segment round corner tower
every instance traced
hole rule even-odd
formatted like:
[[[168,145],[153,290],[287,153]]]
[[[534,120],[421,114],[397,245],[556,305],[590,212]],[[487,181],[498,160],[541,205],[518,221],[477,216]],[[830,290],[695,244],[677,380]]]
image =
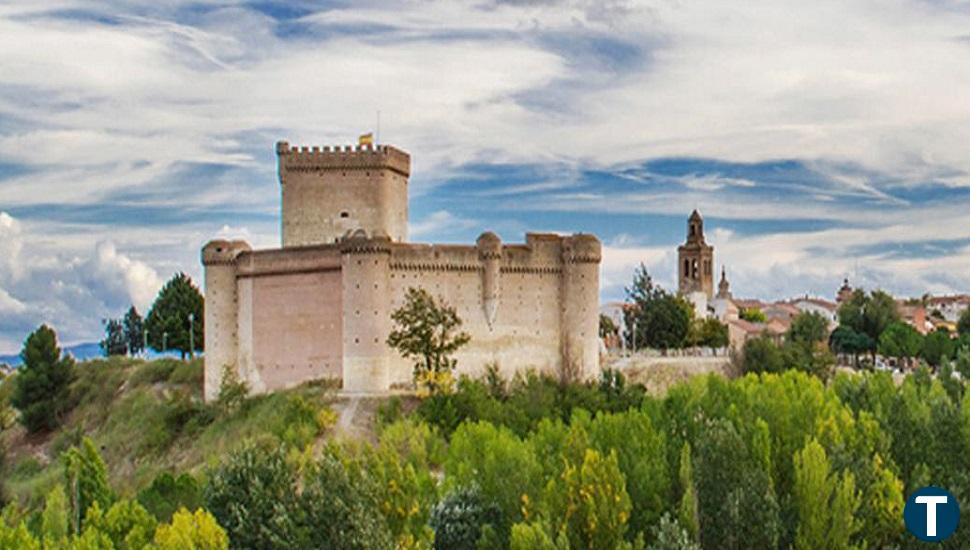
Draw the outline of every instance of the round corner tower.
[[[564,378],[576,380],[589,379],[599,375],[599,271],[602,252],[602,247],[598,238],[590,234],[576,234],[562,239],[562,296],[561,338],[563,346],[562,361],[562,374]]]
[[[320,147],[292,147],[285,141],[277,142],[278,171],[282,197],[282,247],[288,247],[335,243],[348,234],[361,229],[369,235],[387,234],[395,243],[407,241],[408,206],[407,189],[411,160],[407,153],[391,146],[379,145]]]
[[[250,245],[244,241],[212,240],[202,248],[202,261],[205,273],[204,344],[205,354],[203,388],[204,397],[207,402],[217,397],[221,383],[222,371],[225,367],[237,368],[238,336],[238,324],[237,259],[240,254],[251,251]]]
[[[386,342],[391,330],[391,324],[388,309],[391,297],[390,288],[390,266],[391,242],[386,236],[369,236],[362,230],[358,230],[348,238],[341,240],[342,297],[343,303],[343,390],[350,392],[372,393],[386,391],[389,386],[389,365],[390,349]]]

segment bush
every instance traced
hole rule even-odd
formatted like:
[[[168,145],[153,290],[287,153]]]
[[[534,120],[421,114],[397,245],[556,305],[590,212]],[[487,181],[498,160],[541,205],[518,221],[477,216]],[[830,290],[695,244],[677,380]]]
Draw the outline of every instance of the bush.
[[[393,548],[390,532],[374,501],[374,488],[367,477],[352,480],[341,462],[331,454],[326,454],[307,468],[303,477],[286,459],[286,449],[282,445],[273,449],[249,446],[230,456],[228,461],[212,472],[203,493],[206,506],[227,532],[232,546],[238,548]]]
[[[226,462],[210,472],[202,494],[205,506],[227,532],[231,545],[235,548],[260,548],[287,547],[296,548],[301,538],[299,531],[299,502],[295,472],[287,462],[285,449],[281,447],[274,448],[258,447],[250,445],[231,455]]]
[[[194,510],[202,506],[202,490],[200,485],[194,477],[186,473],[176,476],[168,472],[164,472],[156,477],[150,485],[138,493],[137,501],[160,522],[168,522],[176,511],[180,508]]]
[[[430,524],[435,533],[434,548],[438,550],[465,548],[475,548],[481,536],[483,526],[498,525],[501,519],[501,511],[495,504],[485,501],[478,486],[473,485],[469,487],[460,488],[450,493],[432,509]]]

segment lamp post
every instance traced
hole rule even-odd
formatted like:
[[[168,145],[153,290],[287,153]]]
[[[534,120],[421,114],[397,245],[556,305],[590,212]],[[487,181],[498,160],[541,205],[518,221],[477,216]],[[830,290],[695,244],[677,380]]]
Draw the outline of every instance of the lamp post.
[[[142,351],[146,358],[147,358],[148,354],[148,331],[147,329],[143,329],[143,347]]]
[[[190,344],[190,348],[189,353],[190,359],[194,359],[194,319],[195,321],[194,313],[189,312],[188,317],[190,327],[189,336]]]
[[[167,332],[163,332],[162,348],[162,352],[163,354],[167,352]]]

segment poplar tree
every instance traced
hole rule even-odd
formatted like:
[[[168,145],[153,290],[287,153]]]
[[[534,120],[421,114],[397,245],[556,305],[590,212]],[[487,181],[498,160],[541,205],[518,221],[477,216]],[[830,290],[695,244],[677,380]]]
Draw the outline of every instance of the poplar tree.
[[[856,490],[853,474],[846,471],[839,476],[832,472],[827,454],[822,446],[813,438],[794,457],[795,482],[793,491],[798,520],[794,548],[809,550],[820,548],[849,548],[851,539],[861,526],[855,515],[861,500]]]

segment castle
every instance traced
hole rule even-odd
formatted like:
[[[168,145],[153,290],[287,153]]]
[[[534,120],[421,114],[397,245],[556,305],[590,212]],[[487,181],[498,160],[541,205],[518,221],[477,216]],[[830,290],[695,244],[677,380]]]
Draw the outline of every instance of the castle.
[[[472,341],[456,353],[458,372],[475,375],[494,363],[506,377],[527,367],[569,378],[586,378],[599,374],[598,310],[601,245],[595,235],[526,233],[525,244],[505,244],[492,232],[483,233],[473,245],[436,245],[407,243],[409,154],[392,146],[294,147],[282,141],[276,147],[282,199],[281,248],[254,250],[244,241],[213,240],[202,249],[206,293],[204,394],[207,401],[217,397],[225,366],[235,370],[255,393],[267,392],[322,378],[340,379],[344,391],[371,393],[409,385],[413,366],[385,343],[392,328],[391,313],[400,306],[409,287],[421,287],[457,310]]]

